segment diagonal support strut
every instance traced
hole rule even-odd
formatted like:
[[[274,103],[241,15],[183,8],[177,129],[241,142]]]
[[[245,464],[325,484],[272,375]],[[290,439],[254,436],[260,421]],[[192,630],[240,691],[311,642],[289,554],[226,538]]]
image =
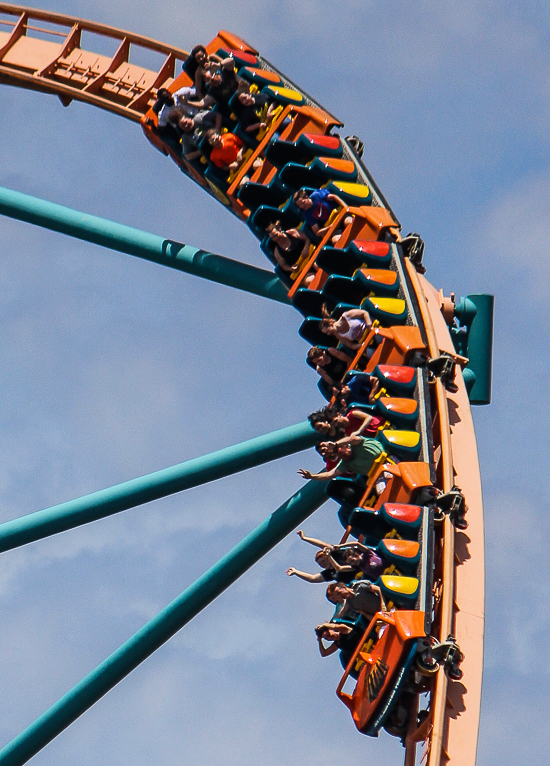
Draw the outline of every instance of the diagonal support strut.
[[[154,618],[17,737],[0,752],[0,766],[21,766],[37,753],[140,664],[226,589],[264,555],[327,500],[324,483],[309,482],[281,506],[268,518]]]
[[[307,421],[246,441],[182,463],[64,503],[0,524],[0,553],[166,496],[225,477],[306,449],[314,445],[320,438]]]
[[[114,250],[135,256],[228,286],[239,289],[286,304],[290,304],[284,284],[271,272],[222,256],[95,216],[87,214],[19,192],[0,187],[0,214],[30,223]]]

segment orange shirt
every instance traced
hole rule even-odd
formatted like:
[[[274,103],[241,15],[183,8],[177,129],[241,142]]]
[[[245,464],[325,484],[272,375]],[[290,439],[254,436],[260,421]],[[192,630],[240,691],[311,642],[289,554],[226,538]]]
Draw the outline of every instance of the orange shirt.
[[[222,146],[213,148],[210,157],[213,164],[220,168],[229,165],[236,160],[243,143],[238,137],[231,133],[226,133],[221,136]]]

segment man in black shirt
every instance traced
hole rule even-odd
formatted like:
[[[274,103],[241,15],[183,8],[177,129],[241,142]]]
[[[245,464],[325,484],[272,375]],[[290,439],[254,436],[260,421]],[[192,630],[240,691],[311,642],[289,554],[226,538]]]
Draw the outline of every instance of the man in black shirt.
[[[237,91],[243,81],[237,76],[234,66],[234,61],[230,56],[221,62],[219,68],[210,74],[209,72],[207,95],[200,101],[196,102],[192,102],[192,105],[201,109],[211,109],[216,103],[222,114],[228,117],[231,112],[229,102],[231,98]]]
[[[262,93],[252,94],[248,92],[243,92],[238,95],[239,106],[238,117],[240,125],[244,132],[255,137],[259,130],[267,126],[267,121],[277,104],[273,103],[267,109],[268,101],[268,97]]]

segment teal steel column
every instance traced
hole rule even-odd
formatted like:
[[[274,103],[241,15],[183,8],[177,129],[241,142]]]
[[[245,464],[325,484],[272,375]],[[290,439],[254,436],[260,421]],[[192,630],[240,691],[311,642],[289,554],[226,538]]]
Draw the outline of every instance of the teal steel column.
[[[494,303],[494,296],[490,294],[473,294],[466,297],[476,306],[477,312],[472,322],[468,338],[467,354],[469,361],[466,369],[472,370],[475,376],[475,381],[469,394],[469,398],[472,405],[486,405],[491,404],[492,375],[493,329]]]
[[[248,569],[327,500],[324,483],[309,482],[244,539],[239,544],[78,684],[0,752],[0,766],[21,766],[44,747],[187,623],[242,575]]]
[[[98,217],[79,212],[72,209],[15,191],[0,187],[0,214],[37,225],[121,252],[132,255],[197,276],[288,304],[287,290],[282,283],[272,272],[245,264],[234,260]]]
[[[105,517],[174,493],[224,477],[306,449],[314,445],[320,438],[307,421],[247,441],[121,484],[0,524],[0,553],[34,541]]]

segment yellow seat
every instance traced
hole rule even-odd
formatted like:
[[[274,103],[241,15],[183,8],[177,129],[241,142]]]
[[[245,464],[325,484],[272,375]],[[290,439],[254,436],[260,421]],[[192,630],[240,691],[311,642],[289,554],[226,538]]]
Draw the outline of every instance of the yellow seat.
[[[371,296],[364,299],[360,307],[369,312],[370,316],[385,322],[386,324],[395,325],[401,324],[405,322],[408,314],[405,300],[398,298]]]
[[[408,597],[415,597],[419,584],[419,580],[414,577],[410,577],[390,575],[381,575],[380,580],[384,587],[393,593]]]
[[[372,198],[372,194],[370,189],[367,185],[343,181],[333,181],[326,186],[330,192],[342,197],[345,202],[353,206],[369,205]]]
[[[421,445],[420,435],[417,431],[399,430],[384,430],[379,435],[379,439],[385,451],[398,457],[404,459],[414,459],[418,456]]]
[[[275,97],[275,99],[283,103],[288,104],[300,105],[304,103],[304,97],[297,91],[275,85],[264,86],[261,92],[269,96]]]

